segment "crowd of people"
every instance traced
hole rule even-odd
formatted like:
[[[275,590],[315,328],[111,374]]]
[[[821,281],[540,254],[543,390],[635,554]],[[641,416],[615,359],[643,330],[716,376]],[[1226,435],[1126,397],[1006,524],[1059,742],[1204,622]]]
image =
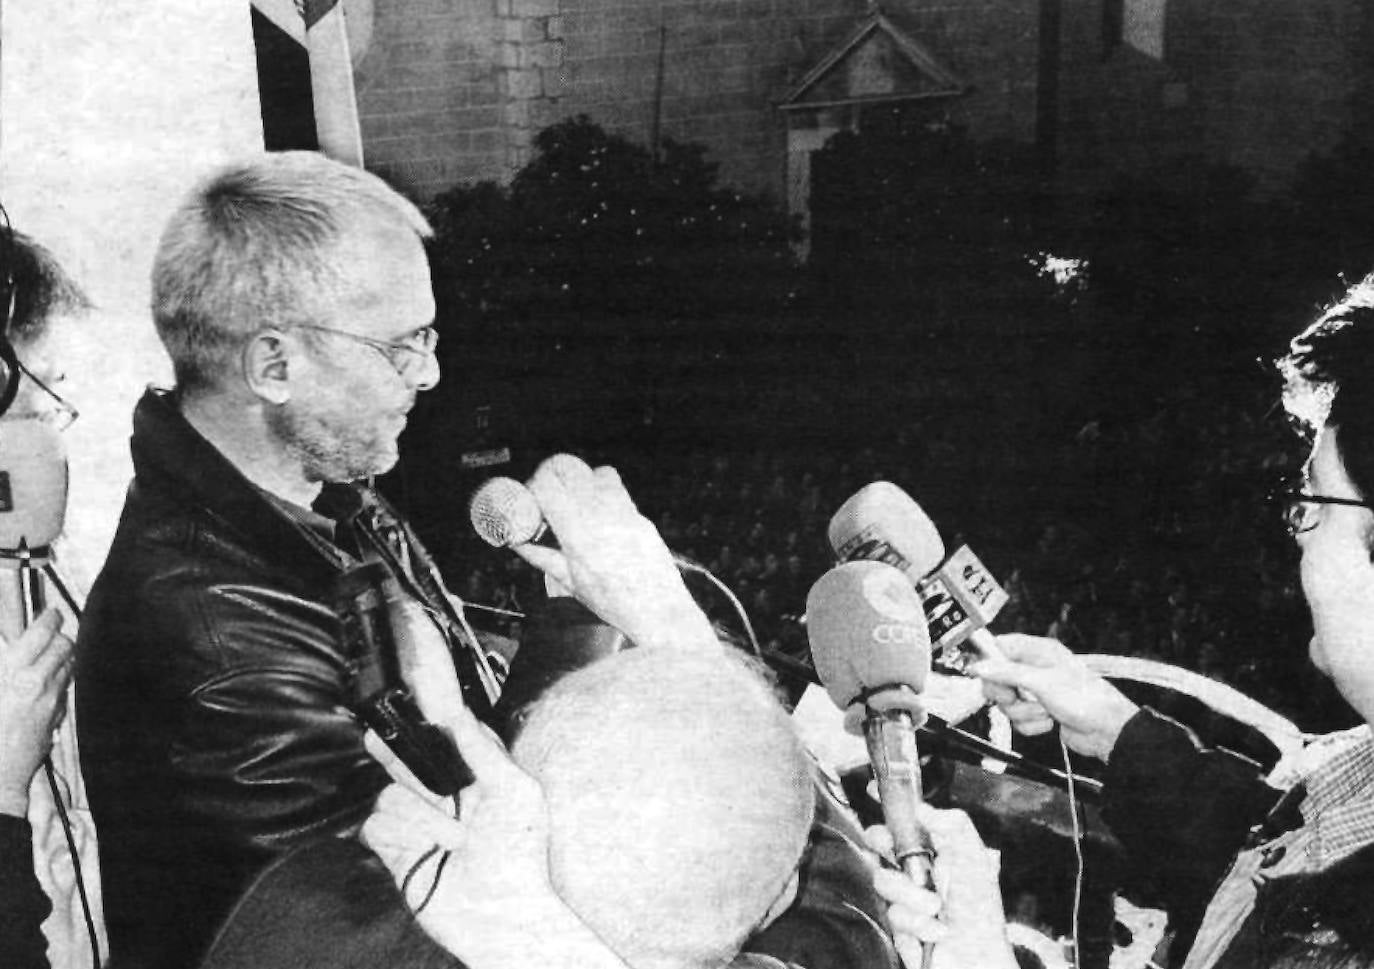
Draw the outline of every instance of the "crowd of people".
[[[825,533],[830,517],[849,496],[871,480],[891,480],[916,497],[944,530],[948,548],[966,541],[992,570],[1011,596],[993,628],[1056,637],[1077,651],[1136,656],[1181,666],[1224,681],[1311,728],[1327,726],[1344,715],[1292,647],[1307,637],[1307,619],[1294,573],[1295,557],[1271,497],[1293,473],[1296,449],[1283,419],[1257,390],[1252,400],[1170,400],[1143,422],[1067,424],[1042,441],[978,440],[971,429],[933,422],[899,430],[886,443],[834,448],[763,445],[746,452],[698,447],[652,455],[626,450],[604,454],[635,487],[636,498],[672,548],[709,569],[739,597],[764,647],[804,659],[807,647],[802,619],[808,588],[835,561]],[[471,601],[519,613],[539,592],[532,571],[510,556],[470,556],[465,593]],[[738,623],[728,599],[704,596],[711,617],[729,625]],[[517,617],[494,620],[509,632],[518,627]],[[1046,466],[1054,469],[1054,481],[1036,481]],[[1296,677],[1307,689],[1292,689]]]

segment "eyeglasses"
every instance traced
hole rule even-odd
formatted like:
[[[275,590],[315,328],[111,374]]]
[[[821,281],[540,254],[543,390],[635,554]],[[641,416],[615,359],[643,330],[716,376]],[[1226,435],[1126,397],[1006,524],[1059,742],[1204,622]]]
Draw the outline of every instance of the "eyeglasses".
[[[16,361],[16,367],[20,374],[26,377],[34,384],[56,405],[56,409],[46,414],[45,418],[58,432],[65,431],[81,416],[79,410],[40,379],[21,362]]]
[[[432,326],[425,326],[411,333],[404,342],[391,342],[378,340],[336,328],[316,324],[294,323],[290,327],[329,333],[347,338],[372,348],[382,355],[398,374],[408,379],[419,373],[434,355],[439,339],[439,332]]]
[[[66,431],[80,416],[78,409],[50,387],[19,360],[16,355],[12,363],[14,373],[11,378],[17,383],[21,377],[25,377],[35,385],[56,405],[56,409],[43,415],[43,419],[47,420],[57,431]]]
[[[1374,509],[1374,502],[1312,494],[1303,491],[1296,487],[1289,487],[1271,495],[1270,501],[1278,506],[1284,523],[1290,535],[1294,536],[1314,529],[1318,523],[1317,505],[1337,505],[1369,508]]]

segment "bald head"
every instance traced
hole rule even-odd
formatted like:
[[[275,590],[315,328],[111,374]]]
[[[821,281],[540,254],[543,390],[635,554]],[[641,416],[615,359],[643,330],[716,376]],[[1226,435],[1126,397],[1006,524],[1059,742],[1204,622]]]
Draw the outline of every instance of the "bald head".
[[[722,654],[704,656],[639,649],[621,652],[565,677],[532,709],[512,749],[516,761],[540,781],[548,801],[551,829],[550,864],[555,886],[569,906],[635,969],[702,967],[726,963],[790,884],[809,832],[814,804],[809,759],[769,687],[740,661]]]

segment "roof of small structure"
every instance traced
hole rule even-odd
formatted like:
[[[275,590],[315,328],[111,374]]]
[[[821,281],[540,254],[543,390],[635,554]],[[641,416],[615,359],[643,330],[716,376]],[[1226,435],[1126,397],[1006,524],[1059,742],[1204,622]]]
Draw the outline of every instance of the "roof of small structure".
[[[968,93],[971,89],[958,75],[941,63],[929,49],[889,20],[880,10],[874,10],[849,35],[814,66],[778,104],[782,110],[811,109],[854,104],[948,98]]]

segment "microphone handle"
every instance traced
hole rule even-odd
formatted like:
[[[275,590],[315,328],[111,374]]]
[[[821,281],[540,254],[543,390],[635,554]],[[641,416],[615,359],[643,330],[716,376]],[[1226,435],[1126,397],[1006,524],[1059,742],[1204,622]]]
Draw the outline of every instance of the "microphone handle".
[[[923,802],[919,756],[917,752],[915,722],[911,711],[904,709],[877,710],[868,706],[864,726],[865,738],[870,761],[873,767],[885,823],[893,839],[894,859],[913,882],[929,892],[936,893],[933,866],[936,852],[929,833],[916,817],[916,807]],[[927,969],[932,965],[934,944],[926,941],[922,946],[922,968]]]

